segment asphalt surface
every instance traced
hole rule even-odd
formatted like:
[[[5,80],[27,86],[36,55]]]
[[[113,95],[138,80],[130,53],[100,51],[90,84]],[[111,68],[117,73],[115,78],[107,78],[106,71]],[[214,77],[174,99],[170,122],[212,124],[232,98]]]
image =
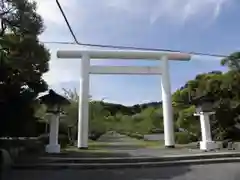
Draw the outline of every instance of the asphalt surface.
[[[102,149],[105,149],[114,153],[123,154],[128,157],[131,156],[135,156],[140,157],[138,156],[153,157],[160,157],[164,155],[170,155],[193,154],[200,153],[202,152],[198,149],[191,149],[191,150],[186,148],[180,149],[166,149],[162,146],[151,148],[143,148],[142,145],[139,145],[139,140],[134,139],[127,136],[116,133],[110,134],[112,133],[109,133],[103,136],[97,141],[106,143]]]
[[[223,164],[218,164],[190,165],[171,167],[148,168],[130,169],[120,169],[98,170],[82,170],[76,169],[48,170],[16,170],[6,171],[2,176],[2,180],[68,180],[112,180],[240,180],[240,163],[225,163]],[[132,139],[128,137],[117,134],[109,134],[102,137],[100,141],[109,143],[109,147],[104,147],[112,151],[117,151],[132,156],[143,155],[152,156],[159,156],[169,154],[175,154],[175,152],[178,154],[190,153],[188,152],[183,152],[179,150],[171,152],[170,150],[148,149],[138,149],[136,144],[136,140]]]
[[[98,179],[107,180],[240,180],[240,163],[226,163],[224,164],[196,165],[192,166],[187,166],[165,167],[156,168],[134,169],[96,170],[72,170],[68,169],[64,170],[30,170],[16,170],[9,172],[1,179],[6,180],[61,180],[100,180]]]

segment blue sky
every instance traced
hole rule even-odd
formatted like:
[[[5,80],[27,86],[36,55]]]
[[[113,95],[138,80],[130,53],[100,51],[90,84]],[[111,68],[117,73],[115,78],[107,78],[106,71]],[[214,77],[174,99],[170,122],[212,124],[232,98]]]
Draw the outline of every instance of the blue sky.
[[[208,53],[227,54],[239,50],[240,46],[240,27],[237,22],[240,16],[240,1],[236,0],[138,0],[59,0],[63,7],[76,34],[79,41],[86,43],[94,43],[133,46],[152,48],[156,48],[175,49],[185,51],[195,51]],[[99,99],[106,98],[106,101],[121,103],[126,105],[161,100],[160,76],[125,76],[115,75],[109,76],[91,75],[90,94],[95,99]],[[50,63],[50,71],[43,76],[50,85],[57,90],[64,88],[79,88],[80,60],[74,59],[56,59],[56,51],[60,49],[65,50],[87,48],[83,47],[70,45],[61,45],[45,44],[51,51],[52,55]],[[191,79],[200,73],[216,70],[226,70],[226,68],[220,66],[220,59],[206,56],[193,56],[191,62],[170,62],[170,67],[172,90],[173,91],[183,85],[186,81]],[[45,21],[46,30],[40,38],[43,41],[73,41],[71,36],[55,3],[55,0],[38,0],[39,5],[38,11],[43,17]],[[116,60],[94,60],[91,64],[108,65],[158,65],[162,62],[141,61],[135,60],[130,61]]]

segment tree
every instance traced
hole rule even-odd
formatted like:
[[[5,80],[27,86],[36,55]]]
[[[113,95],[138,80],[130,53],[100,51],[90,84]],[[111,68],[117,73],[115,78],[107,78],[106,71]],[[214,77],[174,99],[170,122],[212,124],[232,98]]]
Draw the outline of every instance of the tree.
[[[230,68],[228,69],[234,70],[238,70],[239,72],[240,68],[240,52],[235,52],[231,54],[229,54],[231,55],[221,60],[221,64],[224,66],[226,66]]]
[[[107,109],[104,108],[105,104],[101,101],[94,101],[90,99],[89,100],[89,135],[90,139],[96,140],[103,134],[108,130],[108,126],[111,121],[109,121],[110,119],[110,114]],[[71,132],[71,134],[69,138],[74,139],[75,139],[77,135],[78,113],[78,98],[79,100],[76,90],[73,91],[64,89],[64,93],[66,98],[71,102],[71,104],[65,108],[66,113],[66,117],[64,119],[63,117],[63,122]]]
[[[0,0],[0,17],[1,21],[0,38],[1,56],[0,91],[1,109],[0,107],[1,119],[0,126],[2,135],[12,135],[16,136],[21,135],[30,135],[28,132],[34,124],[35,120],[34,115],[34,107],[33,105],[36,98],[39,93],[47,90],[47,84],[42,78],[42,74],[48,71],[48,62],[50,58],[50,55],[47,49],[39,41],[38,36],[44,31],[43,21],[40,15],[36,14],[36,3],[25,0]]]
[[[235,125],[236,126],[239,120],[240,94],[240,75],[238,71],[234,70],[231,70],[226,73],[215,71],[207,73],[197,75],[195,79],[187,82],[183,87],[176,91],[173,95],[173,102],[175,118],[177,119],[176,123],[178,127],[197,137],[200,131],[199,120],[195,122],[196,117],[193,116],[194,111],[194,106],[191,106],[191,99],[197,96],[208,96],[214,99],[213,110],[217,113],[211,117],[211,121],[212,134],[214,139],[220,140],[228,138],[235,139],[237,138]]]
[[[181,130],[186,131],[190,134],[189,135],[193,136],[197,139],[201,138],[200,137],[201,131],[200,126],[200,122],[198,118],[194,116],[195,111],[195,107],[193,106],[190,107],[185,109],[179,112],[179,116],[177,121],[177,125]]]

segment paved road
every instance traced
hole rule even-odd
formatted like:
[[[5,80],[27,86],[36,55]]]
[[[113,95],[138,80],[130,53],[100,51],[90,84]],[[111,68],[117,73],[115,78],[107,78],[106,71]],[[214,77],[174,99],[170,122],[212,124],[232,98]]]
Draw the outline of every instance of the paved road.
[[[116,133],[110,134],[112,133],[108,133],[104,135],[97,141],[99,142],[103,142],[105,143],[103,147],[100,148],[105,149],[113,151],[111,152],[126,154],[126,156],[146,156],[157,157],[165,155],[170,155],[189,154],[193,154],[200,153],[199,149],[189,150],[191,149],[165,149],[165,148],[161,146],[153,148],[149,148],[145,147],[140,143],[139,145],[139,140],[131,138],[125,135],[123,135]],[[99,148],[102,145],[98,145]]]
[[[104,143],[104,147],[101,148],[114,151],[131,150],[135,150],[140,148],[141,146],[142,148],[142,144],[138,144],[141,142],[139,140],[131,138],[125,135],[123,135],[116,133],[108,133],[99,138],[98,142]],[[101,145],[98,145],[98,147],[101,147]]]
[[[49,171],[45,170],[33,171],[22,170],[16,171],[9,173],[8,177],[3,178],[3,180],[80,180],[97,180],[101,179],[106,180],[240,180],[240,163],[227,163],[225,164],[199,165],[191,166],[183,166],[159,168],[139,169],[133,169],[111,170],[69,170]]]

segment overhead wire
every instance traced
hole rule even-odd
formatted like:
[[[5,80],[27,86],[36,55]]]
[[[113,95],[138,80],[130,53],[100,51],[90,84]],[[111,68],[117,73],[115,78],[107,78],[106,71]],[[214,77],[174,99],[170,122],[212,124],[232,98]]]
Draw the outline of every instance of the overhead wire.
[[[74,42],[70,42],[58,41],[39,41],[46,44],[61,44],[65,45],[63,44],[70,45],[79,45]]]
[[[79,42],[72,28],[64,11],[59,1],[60,0],[56,0],[56,3],[61,13],[68,28],[74,40],[74,42],[44,42],[47,43],[64,44],[68,44],[86,46],[93,47],[106,48],[121,49],[136,50],[155,51],[171,52],[180,53],[185,53],[195,55],[203,56],[207,56],[223,58],[228,57],[228,55],[218,54],[207,53],[195,52],[186,52],[178,50],[165,49],[157,48],[148,48],[129,46],[118,46],[106,44],[99,44],[83,43]]]

